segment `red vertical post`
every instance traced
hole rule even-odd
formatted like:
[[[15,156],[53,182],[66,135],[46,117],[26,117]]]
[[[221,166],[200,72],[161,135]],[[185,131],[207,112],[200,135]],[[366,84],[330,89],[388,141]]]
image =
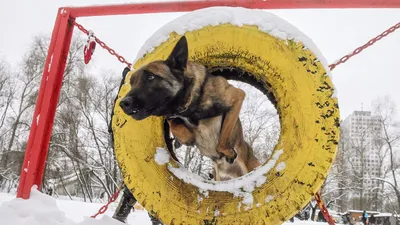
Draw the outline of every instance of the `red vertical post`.
[[[47,56],[35,109],[29,137],[19,183],[17,197],[25,199],[29,198],[31,189],[33,185],[41,186],[48,150],[56,108],[59,96],[66,64],[74,26],[69,22],[70,14],[67,9],[59,8]]]

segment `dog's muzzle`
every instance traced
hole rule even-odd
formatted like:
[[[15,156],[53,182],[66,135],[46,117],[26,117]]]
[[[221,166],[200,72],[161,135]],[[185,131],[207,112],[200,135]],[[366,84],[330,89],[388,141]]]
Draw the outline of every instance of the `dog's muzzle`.
[[[128,96],[126,96],[121,100],[119,104],[122,109],[123,109],[124,113],[128,114],[129,115],[133,115],[139,112],[140,110],[139,106],[138,104],[134,104],[133,101],[132,97]]]

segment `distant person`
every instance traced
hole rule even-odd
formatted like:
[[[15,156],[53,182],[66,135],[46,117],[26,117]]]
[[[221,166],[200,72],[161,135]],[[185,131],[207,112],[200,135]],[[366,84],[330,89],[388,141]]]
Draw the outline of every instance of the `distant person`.
[[[364,225],[368,225],[368,214],[364,209],[362,216],[362,221]]]
[[[384,217],[383,221],[383,225],[390,225],[390,221],[389,217]]]
[[[347,225],[349,223],[348,216],[349,215],[345,214],[342,216],[343,224]]]
[[[374,215],[370,215],[372,216],[368,219],[368,223],[374,225],[375,225],[376,221],[376,217],[375,219]]]

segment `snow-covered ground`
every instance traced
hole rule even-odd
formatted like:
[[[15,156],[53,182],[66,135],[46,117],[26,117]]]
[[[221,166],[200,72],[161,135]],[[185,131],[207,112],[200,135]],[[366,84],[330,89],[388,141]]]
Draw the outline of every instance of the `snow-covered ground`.
[[[95,203],[90,203],[60,199],[49,196],[38,191],[33,187],[30,200],[24,200],[15,198],[15,195],[0,193],[0,224],[3,225],[121,225],[123,224],[111,218],[112,215],[116,207],[117,203],[112,203],[104,216],[100,215],[95,219],[89,217],[96,213],[103,204]],[[132,225],[152,225],[146,211],[135,211],[128,216],[128,223]],[[283,225],[323,225],[327,223],[321,223],[309,221],[296,221],[293,223],[288,222]]]
[[[42,193],[33,188],[32,189],[31,198],[28,200],[17,199],[14,195],[4,193],[0,193],[0,225],[123,225],[118,221],[111,218],[111,217],[118,203],[112,203],[104,216],[100,215],[95,219],[89,217],[96,213],[103,204],[57,199]],[[151,225],[151,222],[146,211],[137,211],[130,214],[128,218],[128,223],[134,225]]]

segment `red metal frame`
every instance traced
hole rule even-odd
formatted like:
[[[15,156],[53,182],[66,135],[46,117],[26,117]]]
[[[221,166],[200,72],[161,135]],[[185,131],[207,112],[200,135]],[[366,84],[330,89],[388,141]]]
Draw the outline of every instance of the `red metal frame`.
[[[63,75],[67,59],[74,26],[69,23],[70,13],[64,9],[60,8],[58,12],[55,25],[53,31],[48,53],[46,60],[34,114],[21,173],[17,196],[25,199],[29,198],[31,187],[36,184],[39,188],[41,184],[47,156],[49,142],[50,140],[55,113],[62,82]]]
[[[19,183],[17,197],[25,199],[29,198],[31,189],[33,185],[41,186],[54,119],[58,99],[60,92],[63,76],[74,26],[69,21],[79,17],[133,14],[171,12],[180,12],[191,11],[203,8],[215,6],[225,6],[242,7],[254,9],[289,9],[312,8],[400,8],[400,0],[266,0],[205,0],[201,1],[191,1],[129,4],[79,7],[67,7],[58,9],[58,12],[53,31],[42,79],[34,114]]]

